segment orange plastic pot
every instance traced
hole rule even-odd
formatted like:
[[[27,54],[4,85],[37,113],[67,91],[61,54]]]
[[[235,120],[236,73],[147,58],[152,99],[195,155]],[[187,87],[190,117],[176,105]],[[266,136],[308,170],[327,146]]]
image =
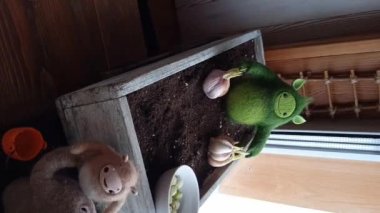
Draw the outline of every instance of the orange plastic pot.
[[[33,128],[25,127],[20,128],[15,128],[8,131],[4,135],[2,141],[2,148],[5,154],[11,158],[17,160],[24,161],[28,161],[34,159],[42,150],[46,149],[47,145],[43,138],[42,134],[37,130]]]

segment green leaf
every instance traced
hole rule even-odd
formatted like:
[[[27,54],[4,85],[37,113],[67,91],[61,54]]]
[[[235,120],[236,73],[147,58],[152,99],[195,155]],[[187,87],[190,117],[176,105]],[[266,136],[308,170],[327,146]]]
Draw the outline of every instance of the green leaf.
[[[292,119],[293,123],[298,125],[301,124],[305,123],[306,121],[302,116],[298,115],[296,116]]]
[[[292,85],[295,90],[298,90],[303,87],[306,82],[306,80],[302,79],[297,79],[293,81]]]

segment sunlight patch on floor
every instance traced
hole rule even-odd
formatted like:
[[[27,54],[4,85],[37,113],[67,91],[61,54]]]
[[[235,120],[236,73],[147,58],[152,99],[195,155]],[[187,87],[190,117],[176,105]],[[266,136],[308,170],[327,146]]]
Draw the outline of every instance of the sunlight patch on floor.
[[[209,198],[200,209],[198,213],[215,213],[219,212],[223,213],[228,212],[232,213],[243,212],[275,212],[288,213],[286,212],[293,213],[326,213],[325,211],[321,211],[317,210],[298,207],[281,204],[258,200],[240,197],[220,193],[217,189]]]

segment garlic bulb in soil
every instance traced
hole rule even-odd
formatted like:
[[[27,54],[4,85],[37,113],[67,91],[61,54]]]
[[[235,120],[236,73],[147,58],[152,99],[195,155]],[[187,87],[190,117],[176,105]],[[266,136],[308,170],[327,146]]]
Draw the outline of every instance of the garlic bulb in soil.
[[[210,138],[210,143],[208,149],[208,162],[211,166],[216,167],[221,167],[226,165],[235,160],[241,159],[241,158],[245,157],[248,153],[244,152],[242,147],[233,146],[238,143],[234,141],[233,140],[233,139],[224,135],[213,138]]]
[[[212,70],[212,71],[206,78],[203,84],[203,90],[206,96],[211,99],[216,99],[216,98],[224,96],[228,91],[230,87],[230,79],[236,77],[241,76],[243,72],[238,69],[237,67],[226,72],[222,70],[216,69]]]

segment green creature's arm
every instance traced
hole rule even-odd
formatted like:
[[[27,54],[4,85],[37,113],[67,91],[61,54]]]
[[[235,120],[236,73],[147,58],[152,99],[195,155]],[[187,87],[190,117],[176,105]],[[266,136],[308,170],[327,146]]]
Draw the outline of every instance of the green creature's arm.
[[[269,136],[273,128],[269,127],[265,127],[259,126],[257,128],[256,135],[255,135],[253,140],[247,151],[250,154],[246,156],[247,158],[256,156],[257,155],[261,152],[264,147]]]
[[[273,80],[279,80],[277,74],[272,71],[264,65],[260,63],[256,62],[245,62],[240,66],[240,70],[244,70],[244,73],[249,75],[252,77],[259,79],[265,79],[270,81]]]

